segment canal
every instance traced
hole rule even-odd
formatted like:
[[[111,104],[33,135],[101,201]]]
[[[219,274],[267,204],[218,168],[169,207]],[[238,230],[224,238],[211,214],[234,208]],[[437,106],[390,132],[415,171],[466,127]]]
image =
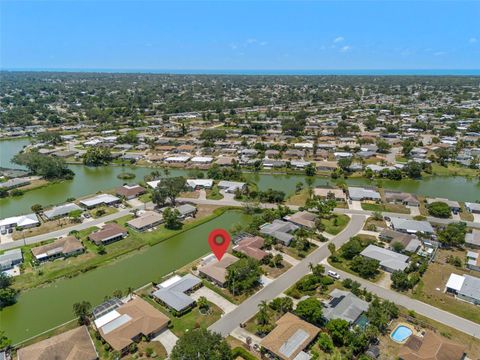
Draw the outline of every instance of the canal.
[[[0,327],[15,344],[70,320],[74,317],[71,306],[78,301],[86,300],[95,305],[101,303],[105,296],[110,295],[116,290],[126,290],[129,286],[135,289],[151,281],[157,281],[163,276],[201,257],[210,251],[207,242],[208,235],[211,230],[228,225],[227,229],[237,223],[245,224],[248,220],[248,216],[238,211],[229,211],[212,220],[162,242],[152,247],[147,247],[139,251],[106,265],[69,279],[61,279],[47,286],[33,289],[21,293],[16,304],[3,309],[0,313]]]
[[[0,199],[0,218],[29,213],[33,204],[40,204],[45,207],[65,202],[69,197],[77,198],[122,185],[126,181],[116,178],[119,174],[125,171],[136,174],[136,178],[132,182],[140,181],[153,170],[162,170],[157,168],[108,166],[93,168],[80,165],[69,165],[76,175],[73,180],[54,183],[44,187],[28,191],[24,195],[14,198],[10,197]],[[442,177],[436,176],[434,177],[427,177],[421,180],[404,179],[400,181],[388,180],[369,180],[365,178],[352,178],[345,181],[348,185],[360,186],[381,184],[385,189],[397,190],[432,197],[442,197],[459,201],[475,201],[480,200],[480,180],[456,176]],[[288,195],[294,194],[297,182],[306,182],[306,177],[301,175],[267,174],[245,174],[248,178],[256,182],[260,190],[272,189],[284,191]],[[0,156],[2,164],[9,165],[11,157],[28,143],[28,139],[17,139],[19,140],[0,141]],[[315,177],[314,185],[335,185],[336,181],[326,177]],[[179,169],[170,169],[170,176],[188,176],[188,170]]]

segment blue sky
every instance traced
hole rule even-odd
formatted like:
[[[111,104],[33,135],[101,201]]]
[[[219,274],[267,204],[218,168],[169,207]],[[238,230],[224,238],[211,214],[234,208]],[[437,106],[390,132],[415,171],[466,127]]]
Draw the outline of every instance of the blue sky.
[[[119,1],[20,1],[0,0],[0,68],[152,69],[480,69],[480,2],[409,1],[317,1],[311,2],[291,1],[238,2],[232,1],[213,2]]]

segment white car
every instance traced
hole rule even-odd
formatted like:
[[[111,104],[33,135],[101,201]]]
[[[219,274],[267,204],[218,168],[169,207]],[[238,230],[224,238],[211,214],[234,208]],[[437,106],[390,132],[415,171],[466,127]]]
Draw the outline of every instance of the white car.
[[[329,270],[328,269],[327,275],[331,277],[338,280],[339,278],[340,280],[340,275],[337,273],[333,271]]]

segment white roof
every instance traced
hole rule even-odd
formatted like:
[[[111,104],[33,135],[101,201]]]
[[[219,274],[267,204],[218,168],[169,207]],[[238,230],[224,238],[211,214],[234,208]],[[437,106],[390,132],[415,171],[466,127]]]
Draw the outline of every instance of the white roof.
[[[115,310],[111,311],[106,314],[95,320],[95,325],[98,329],[100,328],[111,321],[119,317],[121,315]]]
[[[446,286],[449,290],[450,289],[457,291],[460,291],[465,280],[464,276],[459,275],[454,273],[453,272],[450,276],[449,280],[447,282]]]
[[[174,284],[180,280],[182,279],[182,277],[178,275],[175,275],[171,277],[163,282],[159,284],[159,287],[165,288],[170,286]]]
[[[191,158],[190,161],[193,162],[206,163],[214,161],[212,157],[205,157],[198,156]]]
[[[171,157],[167,157],[165,160],[165,161],[170,162],[187,162],[190,158],[190,156],[173,156]]]
[[[147,182],[147,185],[154,189],[157,188],[158,184],[162,181],[160,180],[153,180],[155,181],[151,181]]]
[[[190,187],[202,186],[205,187],[212,187],[213,185],[213,179],[187,179],[186,182]]]
[[[88,207],[98,205],[103,203],[107,204],[115,202],[121,200],[117,197],[109,194],[101,194],[87,199],[81,200],[80,203]]]
[[[0,220],[0,227],[5,226],[11,226],[13,225],[21,227],[36,224],[40,223],[39,222],[37,216],[33,213],[30,214],[12,217],[7,218]]]

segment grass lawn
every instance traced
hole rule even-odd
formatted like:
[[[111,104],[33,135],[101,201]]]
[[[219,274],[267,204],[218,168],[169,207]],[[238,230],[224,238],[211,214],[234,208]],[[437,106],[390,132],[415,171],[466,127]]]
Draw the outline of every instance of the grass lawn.
[[[303,188],[300,192],[295,194],[291,196],[286,200],[286,204],[290,205],[303,206],[304,206],[308,198],[309,200],[310,192],[308,188]]]
[[[218,186],[217,187],[216,185],[211,188],[213,189],[206,190],[206,198],[210,200],[219,200],[223,199],[223,195],[220,192]]]
[[[436,163],[432,163],[432,175],[443,176],[465,176],[476,177],[480,176],[480,171],[478,170],[465,167],[457,166],[459,165],[449,164],[447,168]]]
[[[350,220],[350,219],[347,215],[341,214],[334,214],[329,218],[323,218],[322,217],[321,222],[325,227],[325,231],[330,234],[335,235],[336,235],[342,231],[347,225]]]
[[[460,203],[461,207],[461,212],[459,213],[461,220],[468,221],[474,221],[474,217],[472,213],[468,212],[465,207],[465,205],[462,201],[462,203]]]
[[[381,228],[387,228],[387,225],[385,221],[383,220],[376,220],[372,217],[369,217],[366,222],[363,229],[366,230],[370,230],[370,228],[372,225],[376,227],[376,229]]]
[[[410,296],[416,299],[457,315],[480,324],[480,312],[477,306],[471,304],[457,299],[451,295],[444,293],[445,286],[451,273],[455,273],[460,275],[467,274],[474,276],[478,276],[475,271],[469,271],[444,263],[440,263],[440,257],[445,258],[450,254],[464,258],[464,252],[452,252],[441,250],[437,258],[437,262],[431,263],[419,283],[414,289]]]
[[[282,261],[282,266],[275,268],[276,267],[271,267],[268,265],[262,265],[261,267],[265,275],[270,278],[276,278],[287,271],[291,268],[291,265],[285,261]]]
[[[404,205],[394,204],[387,204],[365,203],[361,203],[362,209],[365,210],[369,211],[388,212],[392,212],[406,214],[410,214],[410,210],[406,207]]]
[[[113,214],[117,212],[118,211],[116,208],[112,207],[104,206],[102,206],[95,209],[90,210],[89,212],[93,218],[97,218]]]
[[[152,198],[152,196],[151,192],[147,192],[143,194],[138,197],[139,200],[145,203],[150,202]]]
[[[296,259],[300,260],[304,258],[309,254],[314,251],[317,247],[318,246],[310,242],[311,246],[310,247],[307,251],[300,251],[296,248],[291,246],[287,247],[288,246],[281,246],[280,251],[291,256]]]

